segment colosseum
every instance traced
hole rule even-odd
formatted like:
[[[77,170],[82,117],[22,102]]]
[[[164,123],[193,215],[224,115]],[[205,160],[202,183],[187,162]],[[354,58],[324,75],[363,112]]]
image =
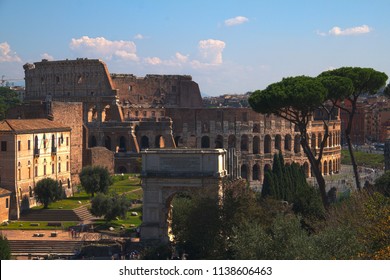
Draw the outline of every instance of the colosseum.
[[[192,76],[180,75],[147,75],[141,78],[130,74],[110,74],[105,63],[97,59],[79,59],[75,60],[49,61],[45,60],[31,64],[24,65],[26,88],[25,102],[29,105],[24,109],[36,106],[45,109],[48,116],[68,124],[79,133],[72,133],[72,174],[74,179],[82,166],[91,163],[91,158],[95,158],[94,163],[103,162],[110,156],[98,157],[91,157],[95,147],[104,147],[111,152],[113,160],[113,171],[118,173],[135,172],[139,171],[140,150],[151,148],[172,148],[177,147],[200,148],[225,148],[232,155],[229,163],[231,175],[246,178],[252,187],[257,188],[261,187],[264,171],[272,167],[273,154],[279,151],[283,153],[286,162],[297,162],[303,166],[307,176],[311,176],[309,164],[300,146],[300,136],[292,124],[282,119],[272,116],[267,116],[256,113],[249,108],[203,108],[201,95],[198,84],[192,80]],[[340,118],[336,113],[330,127],[330,135],[323,155],[321,167],[324,175],[335,173],[340,171]],[[309,125],[309,132],[312,149],[317,149],[323,134],[323,121],[315,116]],[[27,117],[29,109],[17,112],[15,117]],[[81,114],[74,114],[76,106]]]

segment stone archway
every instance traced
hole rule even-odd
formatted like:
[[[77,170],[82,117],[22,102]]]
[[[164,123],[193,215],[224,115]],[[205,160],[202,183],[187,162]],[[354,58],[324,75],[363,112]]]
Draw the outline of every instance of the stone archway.
[[[222,149],[209,149],[205,150],[197,149],[149,149],[142,152],[142,186],[144,191],[143,206],[143,221],[140,232],[142,241],[157,241],[161,243],[169,243],[169,238],[170,214],[171,210],[170,205],[170,201],[175,194],[183,192],[191,193],[200,191],[216,198],[216,204],[222,193],[222,180],[227,174],[225,162],[226,162],[226,151]]]

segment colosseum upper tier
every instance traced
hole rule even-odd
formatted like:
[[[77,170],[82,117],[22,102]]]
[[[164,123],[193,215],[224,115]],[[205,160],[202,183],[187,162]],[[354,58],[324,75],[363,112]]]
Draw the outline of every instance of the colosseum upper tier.
[[[25,101],[31,104],[45,104],[48,115],[55,115],[63,120],[72,120],[72,110],[63,109],[78,103],[82,111],[82,119],[78,125],[76,121],[69,121],[69,125],[82,126],[83,130],[82,137],[78,134],[72,140],[73,145],[83,150],[81,154],[85,155],[87,150],[96,146],[105,147],[114,154],[114,172],[121,173],[137,171],[137,159],[141,150],[149,148],[179,147],[198,148],[226,148],[235,156],[230,165],[231,172],[248,180],[253,187],[261,187],[264,171],[271,167],[274,153],[282,152],[287,163],[296,162],[303,165],[307,176],[311,175],[309,163],[300,146],[300,136],[293,124],[277,117],[258,114],[249,108],[203,108],[201,95],[198,84],[192,80],[192,76],[180,75],[147,75],[141,78],[130,74],[110,74],[105,63],[97,59],[78,59],[74,60],[50,61],[45,60],[31,64],[24,65],[25,72],[26,92]],[[329,136],[321,163],[323,175],[337,173],[340,169],[340,118],[336,113],[329,128]],[[323,121],[319,118],[313,117],[308,130],[312,149],[316,150],[324,134]],[[50,111],[59,107],[52,105],[62,103],[61,114]],[[81,155],[74,153],[73,158]]]

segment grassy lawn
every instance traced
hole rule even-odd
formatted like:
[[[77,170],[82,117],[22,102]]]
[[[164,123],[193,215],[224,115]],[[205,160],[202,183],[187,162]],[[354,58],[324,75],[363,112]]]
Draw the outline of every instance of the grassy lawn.
[[[129,199],[141,199],[142,195],[142,191],[140,183],[140,178],[133,174],[126,174],[122,175],[117,175],[113,176],[113,184],[109,188],[109,192],[115,192],[118,194],[126,193],[134,190],[138,190],[134,193],[129,194]],[[48,209],[60,209],[69,210],[74,209],[83,205],[86,205],[90,203],[91,196],[83,191],[81,187],[79,186],[75,188],[81,191],[75,191],[74,196],[58,201],[49,204]],[[37,206],[31,209],[42,209],[44,206]]]
[[[63,228],[66,229],[70,226],[74,226],[77,225],[77,222],[62,222],[62,227],[48,226],[48,222],[46,221],[33,221],[35,222],[27,221],[11,221],[9,225],[5,226],[6,225],[0,225],[0,230],[59,230]]]
[[[384,165],[384,155],[382,154],[372,154],[364,152],[358,151],[354,151],[355,158],[358,166],[362,166],[379,169],[383,169]],[[351,161],[350,156],[348,150],[342,150],[341,153],[342,158],[341,159],[341,163],[344,164],[351,164]]]
[[[86,205],[90,203],[90,195],[89,195],[82,191],[83,192],[75,193],[73,197],[70,197],[65,199],[50,203],[48,207],[48,209],[62,209],[67,210],[74,209],[83,205]],[[31,208],[34,209],[42,209],[43,205],[39,206],[38,206]]]
[[[143,193],[140,183],[142,182],[136,174],[125,174],[123,175],[117,175],[113,176],[113,184],[109,188],[109,192],[115,192],[119,194],[125,194],[129,200],[135,200],[142,199]],[[107,224],[104,220],[98,220],[95,224],[97,230],[108,230],[109,227],[113,227],[116,233],[123,232],[120,228],[124,225],[126,233],[132,233],[137,226],[141,225],[142,205],[136,204],[127,214],[125,219],[114,220]],[[84,192],[79,185],[75,190],[74,196],[58,201],[49,204],[48,209],[60,209],[67,210],[74,209],[83,205],[89,205],[91,198],[91,196]],[[31,230],[59,230],[60,228],[46,225],[49,223],[42,221],[14,221],[6,226],[0,226],[0,229]],[[77,225],[77,222],[62,222],[62,228],[66,228]],[[38,206],[31,209],[42,209],[44,206]],[[131,212],[137,212],[137,216],[132,216]]]
[[[126,232],[130,234],[137,227],[142,223],[141,217],[142,213],[142,206],[137,207],[139,208],[133,208],[131,211],[127,212],[126,218],[124,219],[120,219],[111,221],[107,223],[103,220],[99,220],[93,225],[95,225],[95,229],[99,231],[105,231],[109,229],[111,227],[113,227],[115,233],[119,233],[121,231],[121,227],[124,227]],[[135,212],[139,215],[137,216],[132,216],[131,213]]]

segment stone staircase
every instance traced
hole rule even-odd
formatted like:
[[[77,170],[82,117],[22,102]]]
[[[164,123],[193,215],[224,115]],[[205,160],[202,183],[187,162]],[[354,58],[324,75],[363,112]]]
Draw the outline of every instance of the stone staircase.
[[[96,219],[88,210],[86,206],[82,206],[72,210],[54,210],[49,209],[29,210],[22,213],[20,219],[22,221],[54,221],[58,222],[67,221],[90,221]]]
[[[83,242],[79,240],[77,241],[62,241],[54,240],[56,241],[44,240],[9,240],[10,249],[13,256],[46,256],[50,254],[60,256],[74,256],[79,250],[82,246]]]
[[[21,214],[20,220],[25,221],[59,221],[57,222],[66,221],[81,221],[79,217],[77,215],[74,210],[58,210],[44,209],[40,209],[38,210],[30,210],[26,211]]]
[[[88,206],[82,206],[73,210],[76,215],[78,216],[81,221],[91,221],[95,219],[97,219],[97,217],[93,216],[89,211],[87,207]]]

